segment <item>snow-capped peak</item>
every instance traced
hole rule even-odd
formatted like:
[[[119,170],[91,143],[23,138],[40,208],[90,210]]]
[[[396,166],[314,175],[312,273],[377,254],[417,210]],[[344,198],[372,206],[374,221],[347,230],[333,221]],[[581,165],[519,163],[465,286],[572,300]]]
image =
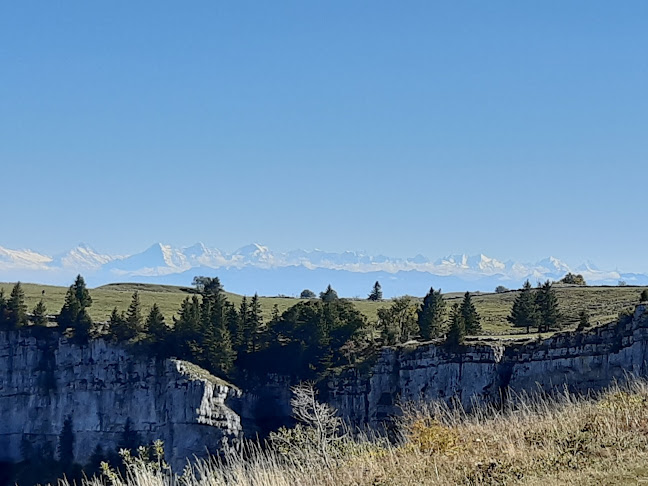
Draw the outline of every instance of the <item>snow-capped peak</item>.
[[[103,265],[115,259],[115,257],[101,254],[85,243],[78,243],[80,244],[65,253],[59,255],[53,259],[52,264],[53,266],[71,269],[98,269]]]

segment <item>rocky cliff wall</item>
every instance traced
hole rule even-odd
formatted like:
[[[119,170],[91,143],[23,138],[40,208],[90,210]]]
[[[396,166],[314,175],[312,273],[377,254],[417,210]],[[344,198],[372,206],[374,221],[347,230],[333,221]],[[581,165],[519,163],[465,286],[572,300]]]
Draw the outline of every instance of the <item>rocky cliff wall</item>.
[[[113,450],[122,436],[129,418],[132,428],[147,442],[159,439],[164,441],[167,460],[175,467],[182,467],[188,458],[205,455],[207,450],[216,451],[233,443],[241,432],[239,416],[228,408],[228,400],[240,394],[237,389],[215,378],[192,364],[176,360],[149,360],[131,355],[126,350],[97,339],[82,347],[74,344],[47,329],[30,329],[17,332],[0,332],[0,461],[19,462],[26,448],[41,453],[55,451],[66,418],[71,418],[74,437],[75,462],[85,464],[98,443],[104,451]]]
[[[639,305],[632,317],[624,321],[595,328],[587,332],[561,333],[547,340],[522,343],[494,341],[465,346],[460,352],[449,353],[439,344],[409,345],[384,349],[375,364],[365,373],[354,368],[328,384],[329,400],[352,425],[377,427],[390,417],[399,414],[399,403],[410,401],[443,399],[448,401],[457,400],[468,407],[475,401],[500,402],[510,392],[535,392],[540,387],[545,390],[567,385],[573,390],[600,389],[609,385],[615,380],[624,380],[629,375],[646,376],[648,357],[648,311],[645,305]]]

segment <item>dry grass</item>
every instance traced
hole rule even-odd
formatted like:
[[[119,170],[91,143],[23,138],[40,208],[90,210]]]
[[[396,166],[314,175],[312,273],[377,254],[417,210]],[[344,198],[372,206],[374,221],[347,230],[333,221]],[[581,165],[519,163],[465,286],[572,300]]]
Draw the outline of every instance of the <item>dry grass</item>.
[[[245,461],[239,455],[213,463],[200,463],[181,477],[173,480],[168,475],[138,466],[131,469],[125,481],[115,480],[115,485],[160,486],[179,482],[188,486],[296,486],[453,485],[501,485],[514,484],[547,486],[562,484],[639,484],[648,478],[648,384],[638,381],[624,387],[615,387],[595,398],[588,399],[565,394],[557,398],[519,398],[516,406],[504,411],[484,408],[469,414],[437,404],[408,407],[399,428],[403,439],[396,444],[347,437],[340,446],[341,452],[327,468],[313,447],[312,454],[302,454],[297,458],[276,451],[249,446]]]

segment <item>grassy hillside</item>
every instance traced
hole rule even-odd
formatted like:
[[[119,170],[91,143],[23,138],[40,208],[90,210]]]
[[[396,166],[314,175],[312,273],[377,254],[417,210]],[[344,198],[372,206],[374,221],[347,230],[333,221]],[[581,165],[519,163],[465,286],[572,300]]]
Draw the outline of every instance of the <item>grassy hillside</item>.
[[[556,286],[560,308],[568,324],[576,326],[578,313],[583,309],[589,312],[592,324],[608,322],[615,319],[620,311],[637,303],[641,292],[646,287],[582,287]],[[89,313],[94,321],[106,321],[114,306],[123,311],[128,307],[132,293],[138,289],[145,312],[156,302],[169,322],[176,313],[183,299],[192,295],[193,288],[161,285],[124,283],[108,285],[89,290],[94,301]],[[522,332],[522,330],[512,328],[506,320],[518,291],[511,291],[499,294],[473,294],[473,300],[482,318],[484,333],[503,335]],[[29,310],[33,308],[42,296],[50,314],[58,313],[63,303],[67,288],[36,284],[23,284]],[[274,305],[282,312],[302,299],[283,297],[261,297],[261,303],[264,316],[268,320]],[[364,300],[354,300],[354,305],[372,321],[377,321],[377,309],[390,305],[389,301],[381,302],[371,302]],[[455,293],[446,295],[449,304],[460,301],[463,295]],[[242,296],[228,293],[228,299],[236,305],[240,304]],[[0,283],[6,295],[10,294],[13,283]]]

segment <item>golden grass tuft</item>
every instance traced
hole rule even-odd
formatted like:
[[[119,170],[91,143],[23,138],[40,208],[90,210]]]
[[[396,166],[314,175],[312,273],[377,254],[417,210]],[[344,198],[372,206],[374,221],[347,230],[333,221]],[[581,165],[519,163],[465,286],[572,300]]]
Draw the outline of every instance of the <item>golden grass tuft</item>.
[[[515,404],[503,410],[483,407],[469,413],[437,403],[406,407],[405,415],[398,425],[401,437],[397,443],[346,436],[334,461],[326,466],[315,450],[302,450],[299,459],[284,451],[247,444],[245,454],[196,464],[181,477],[171,478],[163,472],[140,467],[130,468],[127,478],[115,480],[113,486],[145,486],[178,484],[199,486],[332,486],[499,485],[638,484],[648,480],[648,384],[637,380],[627,385],[614,387],[595,397],[581,397],[566,392],[557,397],[517,397]],[[88,483],[99,485],[96,479]]]

